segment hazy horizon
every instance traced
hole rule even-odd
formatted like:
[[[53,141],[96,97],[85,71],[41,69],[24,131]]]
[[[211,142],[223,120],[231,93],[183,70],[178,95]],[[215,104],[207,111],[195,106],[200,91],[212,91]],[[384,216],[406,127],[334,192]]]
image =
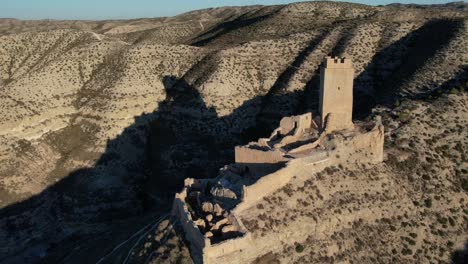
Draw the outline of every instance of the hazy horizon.
[[[83,0],[79,1],[75,0],[64,1],[52,0],[32,1],[34,0],[0,0],[0,18],[9,18],[25,20],[43,20],[47,19],[56,20],[97,20],[120,19],[132,19],[145,18],[168,17],[178,15],[183,13],[202,9],[233,6],[264,5],[287,4],[297,2],[307,2],[309,1],[275,0],[226,0],[220,1],[206,0],[202,0],[195,2],[189,2],[186,0],[160,1],[142,0],[135,0],[131,2],[120,0],[103,0],[99,1]],[[343,1],[339,0],[335,2],[348,2],[372,5],[385,5],[394,3],[411,4],[442,4],[457,1],[435,0],[415,0],[405,1],[379,0],[375,1],[365,0],[355,0]]]

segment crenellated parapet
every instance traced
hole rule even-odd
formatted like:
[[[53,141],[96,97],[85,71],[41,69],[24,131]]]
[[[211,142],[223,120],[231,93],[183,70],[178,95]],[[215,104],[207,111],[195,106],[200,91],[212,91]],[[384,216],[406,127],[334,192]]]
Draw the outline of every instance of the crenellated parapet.
[[[351,59],[343,57],[335,57],[327,56],[325,59],[324,63],[324,67],[329,68],[353,68],[352,62]]]

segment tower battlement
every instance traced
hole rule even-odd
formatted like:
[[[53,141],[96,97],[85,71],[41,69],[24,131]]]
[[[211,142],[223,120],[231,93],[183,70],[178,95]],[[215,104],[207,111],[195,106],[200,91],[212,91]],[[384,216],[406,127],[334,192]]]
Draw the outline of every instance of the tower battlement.
[[[352,68],[352,62],[350,59],[343,57],[335,57],[327,56],[324,62],[324,67],[327,68]]]

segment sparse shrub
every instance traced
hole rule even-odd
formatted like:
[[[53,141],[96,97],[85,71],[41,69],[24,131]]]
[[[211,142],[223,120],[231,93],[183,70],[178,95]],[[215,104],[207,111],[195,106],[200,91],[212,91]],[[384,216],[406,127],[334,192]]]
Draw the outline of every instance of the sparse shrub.
[[[405,236],[405,240],[411,245],[414,246],[416,243],[413,239],[406,237]]]
[[[402,250],[402,254],[405,255],[412,255],[413,253],[411,249],[405,248]]]
[[[443,225],[447,223],[448,219],[444,217],[440,217],[437,219],[439,223],[443,224]]]
[[[295,251],[298,253],[302,253],[304,250],[304,246],[298,243],[296,243]]]
[[[448,217],[450,218],[448,219],[451,226],[454,227],[456,223],[455,222],[453,218],[452,217]]]
[[[407,122],[410,118],[410,114],[407,112],[403,112],[399,113],[399,114],[397,118],[398,121],[403,122]]]
[[[462,181],[462,187],[465,192],[468,192],[468,179],[466,178],[464,178],[460,181]]]
[[[427,208],[431,208],[432,206],[432,199],[430,198],[428,198],[424,200],[424,203]]]

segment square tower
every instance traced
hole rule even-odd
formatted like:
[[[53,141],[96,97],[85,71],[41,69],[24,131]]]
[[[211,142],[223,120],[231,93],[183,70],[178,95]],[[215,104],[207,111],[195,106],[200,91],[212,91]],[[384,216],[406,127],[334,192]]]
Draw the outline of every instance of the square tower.
[[[322,120],[322,126],[324,126],[329,114],[332,113],[334,126],[339,126],[335,129],[343,129],[352,127],[353,92],[354,69],[350,59],[344,58],[326,57],[323,66],[321,67],[320,82],[320,103],[319,107]]]

